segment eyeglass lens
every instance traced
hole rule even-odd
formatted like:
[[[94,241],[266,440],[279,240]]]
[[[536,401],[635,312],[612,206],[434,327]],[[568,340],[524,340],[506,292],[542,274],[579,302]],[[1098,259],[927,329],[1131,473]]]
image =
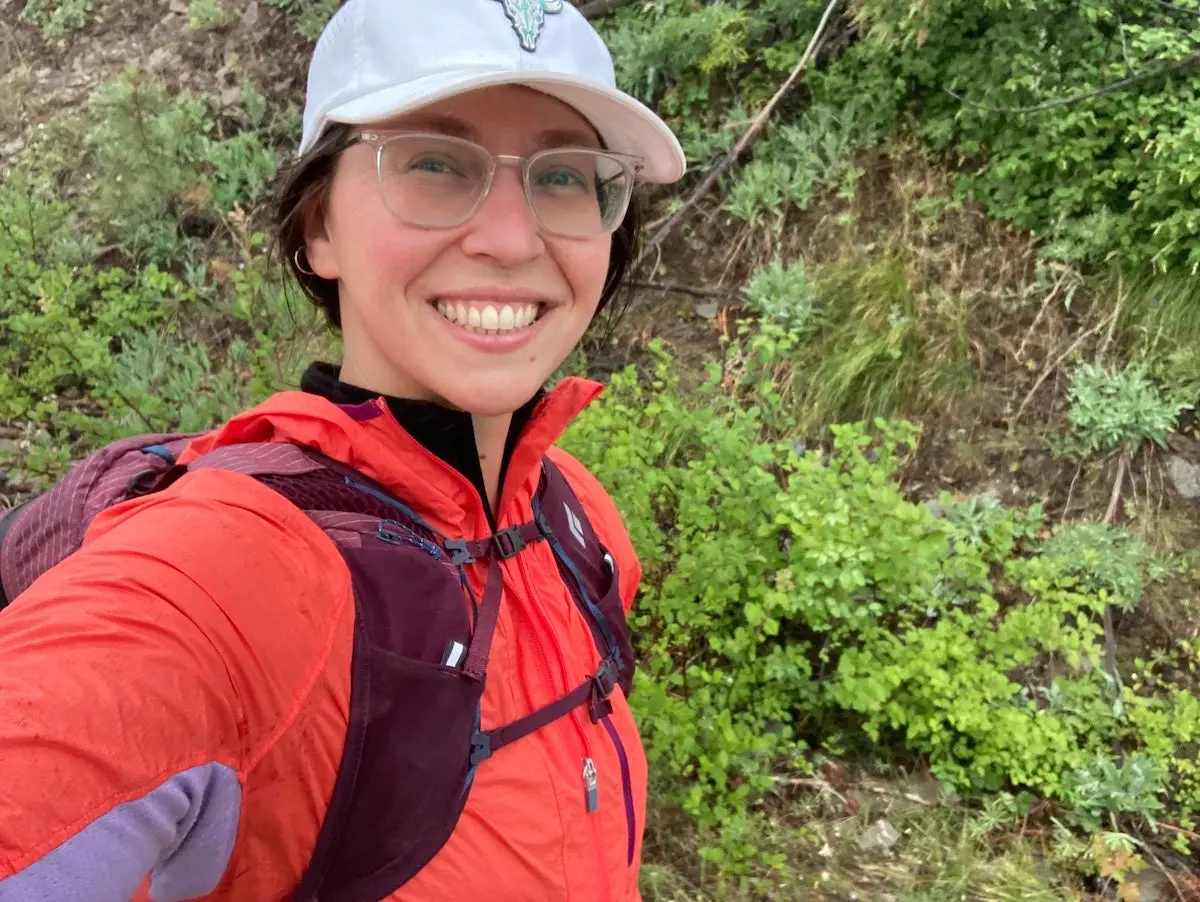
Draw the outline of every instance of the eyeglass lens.
[[[462,224],[475,210],[487,185],[491,157],[485,149],[469,142],[437,136],[405,135],[389,138],[382,146],[379,175],[384,204],[393,215],[411,224],[427,227],[452,227]],[[565,149],[547,151],[537,155],[526,167],[525,191],[534,216],[545,230],[565,236],[591,236],[613,231],[624,214],[632,188],[632,175],[620,161],[597,150]]]

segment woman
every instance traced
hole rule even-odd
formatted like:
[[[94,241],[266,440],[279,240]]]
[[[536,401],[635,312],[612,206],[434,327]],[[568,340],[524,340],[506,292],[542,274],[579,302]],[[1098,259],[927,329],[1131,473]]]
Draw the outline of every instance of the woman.
[[[646,765],[625,697],[631,665],[623,620],[636,588],[639,567],[612,502],[579,464],[551,446],[600,387],[575,379],[541,390],[624,279],[637,234],[630,198],[635,180],[673,182],[685,168],[679,145],[659,118],[614,87],[610,55],[582,16],[562,0],[349,0],[327,26],[311,61],[300,157],[285,180],[278,213],[279,245],[302,286],[342,330],[341,367],[312,366],[299,392],[285,392],[190,444],[155,490],[107,508],[92,521],[84,545],[25,586],[0,621],[0,900],[247,900],[636,899]]]

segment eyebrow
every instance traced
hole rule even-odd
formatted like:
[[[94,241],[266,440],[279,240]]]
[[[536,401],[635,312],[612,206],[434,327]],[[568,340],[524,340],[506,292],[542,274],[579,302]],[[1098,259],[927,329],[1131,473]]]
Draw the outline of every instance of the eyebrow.
[[[431,130],[450,136],[477,142],[479,138],[477,131],[464,121],[453,117],[430,113],[419,113],[409,117],[405,117],[402,124],[403,129]],[[601,149],[602,145],[594,134],[584,129],[547,129],[538,133],[535,142],[539,150],[569,146],[581,146]]]

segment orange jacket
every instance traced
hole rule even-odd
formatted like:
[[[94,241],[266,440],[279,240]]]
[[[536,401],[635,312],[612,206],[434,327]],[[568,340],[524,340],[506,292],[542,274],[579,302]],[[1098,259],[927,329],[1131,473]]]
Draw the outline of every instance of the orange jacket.
[[[311,855],[334,784],[347,725],[354,607],[349,572],[333,543],[299,509],[247,476],[200,469],[155,495],[120,504],[97,517],[82,549],[42,576],[0,616],[0,899],[120,898],[120,887],[136,886],[139,899],[283,900],[298,882]],[[645,809],[646,763],[630,711],[618,687],[612,717],[630,761],[637,831],[634,864],[627,863],[627,827],[619,762],[613,744],[581,709],[520,741],[481,767],[453,837],[419,874],[389,898],[397,900],[636,900]],[[490,534],[484,507],[470,482],[411,439],[389,412],[361,423],[321,397],[291,391],[278,395],[189,446],[184,462],[222,445],[253,440],[304,443],[363,472],[412,505],[431,525],[449,536],[480,537]],[[561,580],[551,550],[543,542],[504,564],[505,590],[481,712],[485,730],[511,722],[574,688],[596,669],[599,656],[588,625]],[[602,539],[616,557],[628,611],[641,569],[612,501],[579,463],[552,445],[569,423],[601,390],[595,383],[568,378],[539,402],[511,457],[497,517],[499,528],[528,522],[542,457],[548,453],[564,472]],[[584,811],[579,762],[594,759],[601,793],[597,812]]]

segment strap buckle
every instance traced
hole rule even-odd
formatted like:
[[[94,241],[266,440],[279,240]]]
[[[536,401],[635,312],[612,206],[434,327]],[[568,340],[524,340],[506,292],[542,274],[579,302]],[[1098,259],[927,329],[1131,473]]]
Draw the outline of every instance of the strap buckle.
[[[443,544],[444,548],[450,555],[450,560],[453,565],[458,566],[462,566],[474,563],[476,559],[469,549],[465,540],[461,539],[446,539]]]
[[[527,543],[521,535],[519,527],[509,527],[495,533],[492,537],[492,542],[501,560],[505,560],[514,556],[526,547]]]
[[[595,674],[590,678],[591,688],[588,698],[588,707],[591,720],[595,723],[612,712],[612,705],[609,699],[617,684],[617,677],[611,656],[606,656]]]
[[[491,737],[489,733],[478,731],[472,736],[471,743],[471,753],[469,761],[472,768],[476,767],[491,756]]]

